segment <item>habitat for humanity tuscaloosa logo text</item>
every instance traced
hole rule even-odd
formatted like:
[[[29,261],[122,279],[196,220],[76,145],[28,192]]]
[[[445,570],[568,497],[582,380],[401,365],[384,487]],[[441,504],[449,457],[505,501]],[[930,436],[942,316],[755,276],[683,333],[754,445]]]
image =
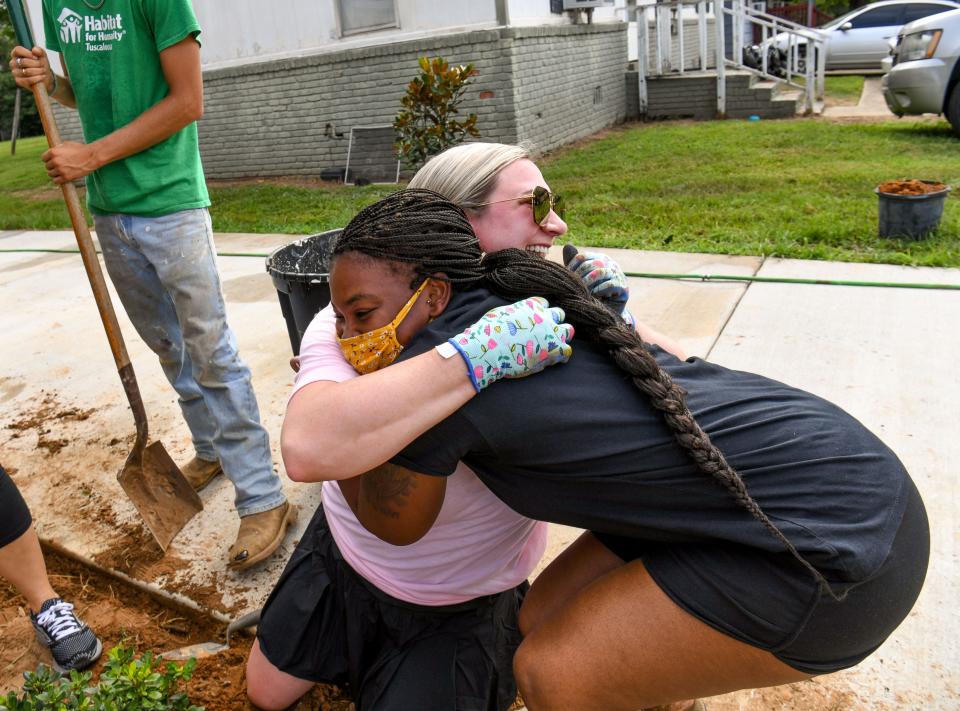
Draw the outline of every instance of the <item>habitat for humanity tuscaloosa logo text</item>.
[[[108,14],[97,17],[89,16],[82,16],[68,8],[64,8],[58,19],[60,26],[60,40],[65,43],[76,43],[85,42],[86,50],[95,52],[112,50],[114,42],[120,41],[127,31],[123,28],[122,16],[118,14]]]

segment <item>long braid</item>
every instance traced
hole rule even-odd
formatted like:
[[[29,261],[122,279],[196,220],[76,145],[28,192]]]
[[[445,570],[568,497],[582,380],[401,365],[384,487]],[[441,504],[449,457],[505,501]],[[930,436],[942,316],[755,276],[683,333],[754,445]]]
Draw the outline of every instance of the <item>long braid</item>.
[[[580,280],[564,267],[518,249],[507,249],[481,257],[479,244],[462,211],[433,192],[424,190],[406,190],[392,195],[360,212],[342,232],[333,251],[334,257],[345,252],[358,252],[377,258],[411,265],[419,277],[442,272],[462,290],[481,283],[502,298],[514,301],[534,295],[546,297],[552,306],[559,306],[576,329],[577,337],[603,345],[615,363],[663,416],[680,447],[690,456],[698,469],[725,487],[738,503],[769,531],[813,576],[834,599],[840,599],[823,575],[797,551],[793,544],[768,517],[747,490],[746,484],[696,421],[686,402],[686,392],[662,369],[634,329],[628,327],[621,319],[590,294]]]

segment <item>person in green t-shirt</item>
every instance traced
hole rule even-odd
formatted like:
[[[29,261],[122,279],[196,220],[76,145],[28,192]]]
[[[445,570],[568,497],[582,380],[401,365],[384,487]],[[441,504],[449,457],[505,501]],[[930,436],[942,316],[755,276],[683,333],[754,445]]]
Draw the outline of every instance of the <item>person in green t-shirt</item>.
[[[287,501],[273,467],[268,435],[262,425],[247,366],[239,358],[235,337],[228,326],[212,238],[208,197],[199,154],[196,122],[204,111],[198,23],[189,0],[43,0],[43,18],[47,48],[60,54],[65,76],[55,75],[43,48],[14,47],[9,64],[18,86],[28,90],[41,81],[56,101],[79,112],[85,143],[67,141],[42,154],[49,175],[57,185],[86,177],[88,203],[109,274],[127,313],[142,338],[158,356],[166,377],[175,389],[197,453],[182,469],[198,491],[222,472],[233,482],[240,525],[237,539],[228,552],[228,566],[243,570],[269,557],[278,548],[296,512]]]

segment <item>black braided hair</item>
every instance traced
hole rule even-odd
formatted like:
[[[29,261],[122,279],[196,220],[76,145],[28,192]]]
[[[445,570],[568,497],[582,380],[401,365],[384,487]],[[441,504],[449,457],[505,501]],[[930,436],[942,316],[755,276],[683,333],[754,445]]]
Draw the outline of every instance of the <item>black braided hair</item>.
[[[505,300],[516,301],[535,295],[545,297],[552,306],[560,307],[576,330],[577,338],[602,344],[618,367],[630,376],[633,383],[662,414],[680,447],[690,456],[698,469],[726,488],[740,506],[746,510],[801,563],[833,598],[841,599],[820,572],[804,558],[749,494],[745,483],[695,419],[686,402],[686,392],[663,370],[635,330],[588,292],[582,281],[566,268],[520,249],[506,249],[482,256],[479,243],[462,210],[438,194],[425,190],[405,190],[391,195],[361,211],[344,229],[333,250],[333,256],[356,251],[371,258],[411,265],[419,280],[442,271],[459,291],[482,285]]]
[[[410,265],[419,282],[424,277],[444,273],[447,280],[467,290],[482,279],[480,244],[462,209],[430,190],[410,189],[397,192],[361,210],[348,224],[337,238],[330,255],[333,260],[347,252],[360,253],[375,259]]]

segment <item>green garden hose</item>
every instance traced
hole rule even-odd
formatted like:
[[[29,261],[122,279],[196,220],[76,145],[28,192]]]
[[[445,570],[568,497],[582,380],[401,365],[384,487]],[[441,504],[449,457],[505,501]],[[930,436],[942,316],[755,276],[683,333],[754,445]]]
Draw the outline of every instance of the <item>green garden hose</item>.
[[[932,290],[960,290],[960,284],[946,284],[915,282],[891,282],[803,278],[771,277],[715,274],[700,274],[625,272],[626,276],[631,277],[688,281],[713,282],[782,283],[786,284],[843,286],[885,288],[927,289]],[[80,253],[75,249],[62,249],[15,248],[11,249],[0,249],[0,253],[58,253],[67,254]],[[216,252],[219,257],[242,257],[267,258],[270,254],[247,252]]]

